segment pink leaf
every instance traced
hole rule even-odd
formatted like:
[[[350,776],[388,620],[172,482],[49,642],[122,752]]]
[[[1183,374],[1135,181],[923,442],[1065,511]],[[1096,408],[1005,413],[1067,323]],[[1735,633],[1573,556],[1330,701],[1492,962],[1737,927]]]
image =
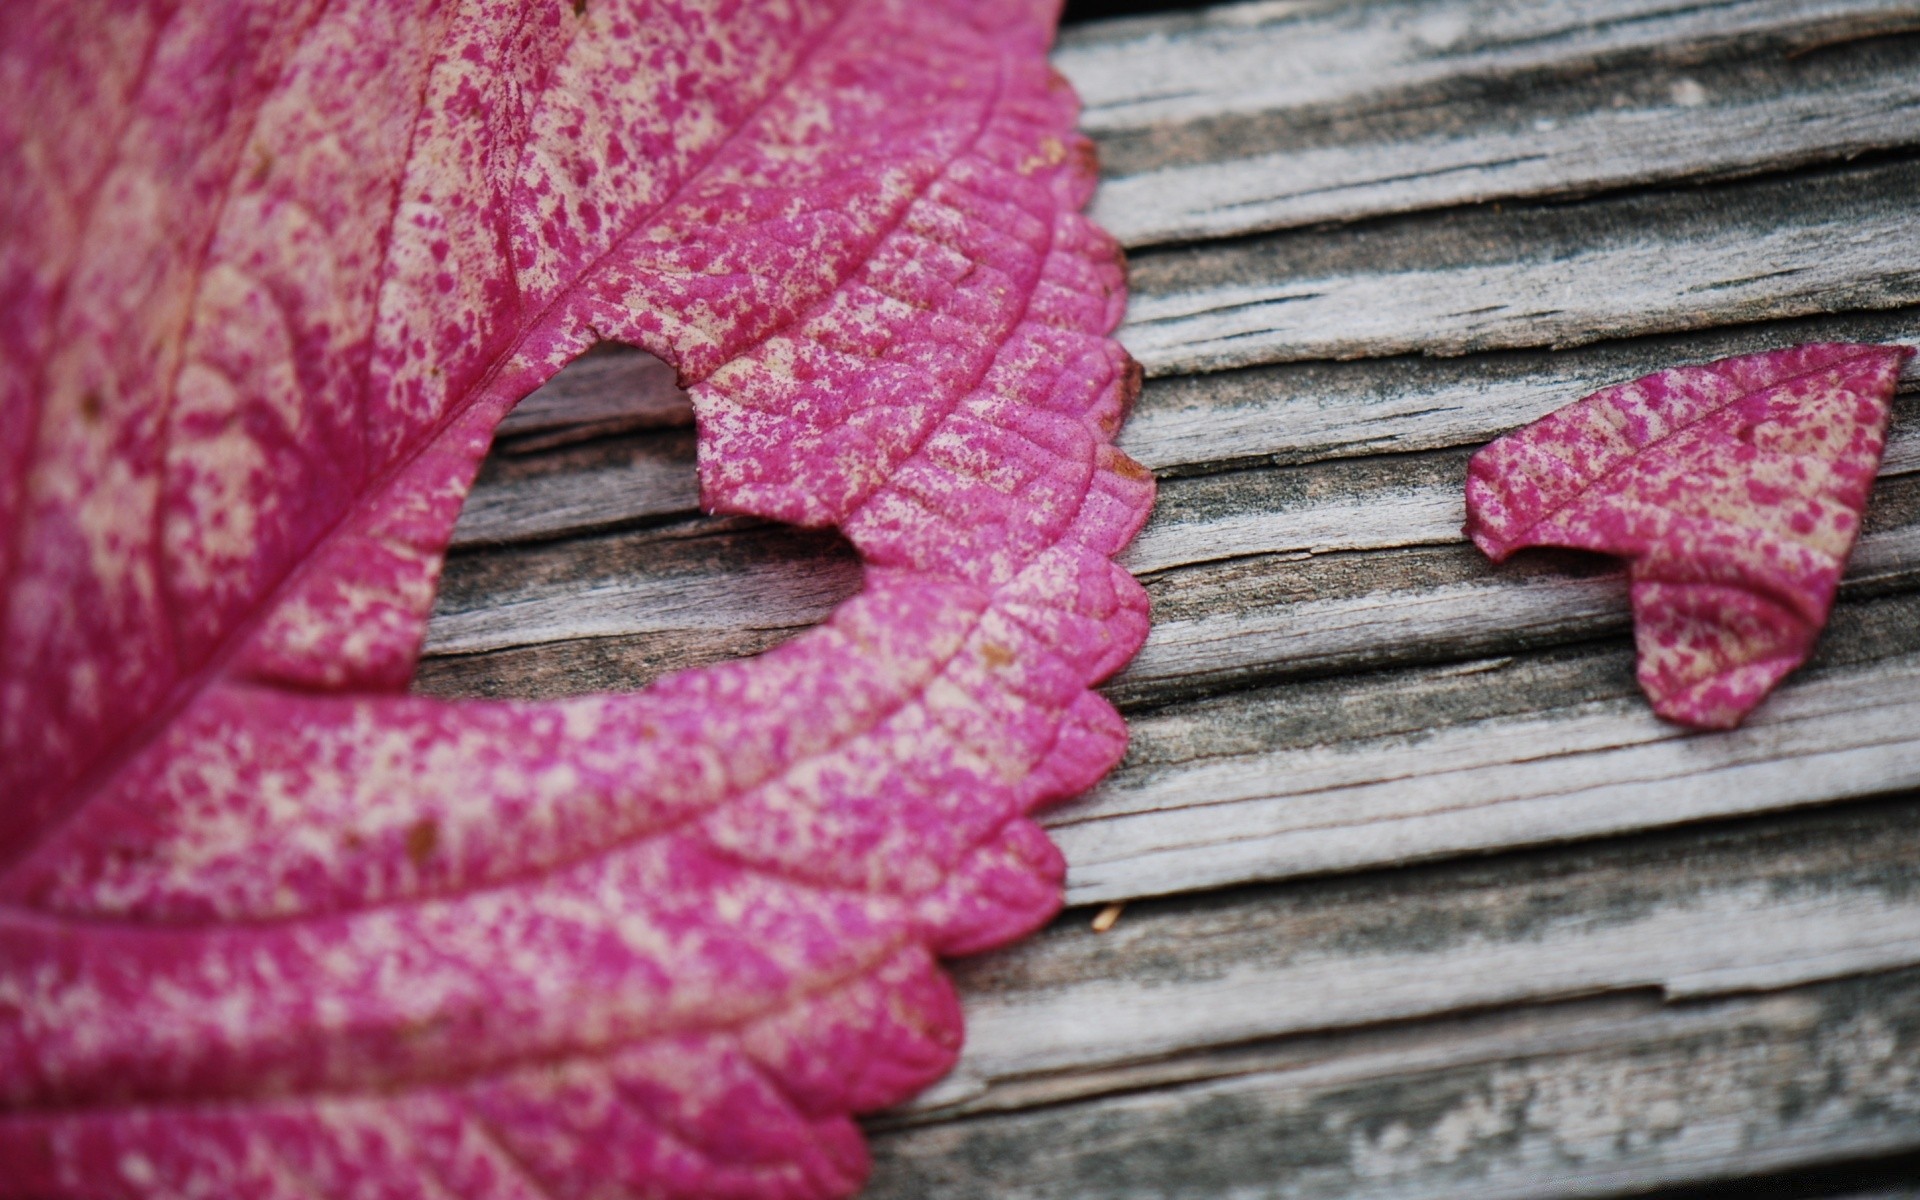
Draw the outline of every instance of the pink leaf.
[[[1467,485],[1469,535],[1495,562],[1526,546],[1564,546],[1629,557],[1640,683],[1662,717],[1702,728],[1731,728],[1807,656],[1826,619],[1879,465],[1899,367],[1914,351],[1900,346],[1814,344],[1665,371],[1597,392],[1484,447],[1472,458]]]
[[[1061,859],[1025,814],[1091,784],[1122,752],[1124,727],[1089,687],[1129,658],[1145,634],[1145,595],[1110,559],[1145,519],[1152,480],[1110,445],[1139,374],[1110,338],[1125,296],[1117,248],[1077,213],[1094,181],[1070,91],[1044,64],[1052,7],[1043,0],[812,2],[103,0],[10,7],[0,21],[5,181],[0,183],[0,427],[10,430],[0,462],[0,1196],[839,1196],[858,1187],[866,1154],[849,1114],[902,1100],[950,1066],[961,1035],[954,997],[934,961],[1029,931],[1058,908]],[[514,402],[599,338],[632,341],[673,363],[696,403],[703,495],[710,507],[843,530],[866,560],[865,588],[822,627],[763,657],[677,675],[642,693],[539,703],[445,703],[406,695],[450,529],[492,429]]]

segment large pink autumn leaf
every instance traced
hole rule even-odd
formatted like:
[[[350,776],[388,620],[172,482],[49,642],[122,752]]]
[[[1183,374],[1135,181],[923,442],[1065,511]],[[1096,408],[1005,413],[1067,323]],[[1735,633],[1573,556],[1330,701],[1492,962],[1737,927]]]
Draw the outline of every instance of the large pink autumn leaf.
[[[1665,371],[1596,392],[1483,448],[1471,459],[1466,533],[1496,562],[1525,546],[1565,546],[1629,557],[1640,683],[1660,716],[1700,728],[1731,728],[1807,656],[1824,625],[1878,469],[1899,369],[1913,351],[1901,346],[1814,344]]]
[[[866,1154],[848,1114],[900,1100],[942,1073],[957,1052],[958,1014],[935,960],[1027,931],[1057,908],[1061,860],[1024,814],[1097,778],[1123,747],[1118,716],[1090,691],[1144,636],[1144,596],[1109,560],[1144,519],[1151,482],[1109,444],[1138,379],[1109,333],[1124,299],[1116,248],[1076,213],[1093,183],[1070,92],[1044,65],[1050,5],[1017,0],[852,2],[37,0],[0,13],[1,529],[6,530],[0,725],[0,1197],[828,1196],[856,1188]],[[672,361],[693,391],[709,505],[843,530],[867,562],[864,590],[821,628],[761,658],[675,676],[644,693],[535,704],[438,702],[405,695],[448,533],[492,427],[518,398],[599,337],[632,341]]]

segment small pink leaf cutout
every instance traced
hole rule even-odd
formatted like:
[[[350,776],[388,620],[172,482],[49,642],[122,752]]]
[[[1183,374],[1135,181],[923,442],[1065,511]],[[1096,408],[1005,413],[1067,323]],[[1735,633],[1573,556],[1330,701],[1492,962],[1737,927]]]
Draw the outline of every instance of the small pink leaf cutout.
[[[1806,657],[1825,622],[1879,466],[1898,373],[1912,348],[1824,342],[1664,371],[1594,393],[1484,447],[1471,460],[1467,483],[1467,535],[1496,562],[1523,546],[1565,546],[1628,557],[1640,682],[1661,717],[1700,728],[1732,728]]]
[[[1044,62],[1054,14],[1046,0],[86,0],[27,0],[0,15],[0,149],[0,623],[0,1197],[844,1197],[864,1179],[867,1152],[849,1114],[901,1101],[948,1069],[961,1039],[956,1001],[935,960],[1017,937],[1057,911],[1063,862],[1027,813],[1093,783],[1123,751],[1125,728],[1091,686],[1129,658],[1146,632],[1145,593],[1110,560],[1145,519],[1153,481],[1111,445],[1140,375],[1109,334],[1125,303],[1117,246],[1078,214],[1094,183],[1071,92]],[[865,588],[819,628],[762,657],[674,675],[642,693],[535,703],[447,703],[406,694],[451,528],[494,426],[519,398],[599,338],[633,342],[673,364],[696,405],[703,498],[711,508],[842,530],[865,559]]]

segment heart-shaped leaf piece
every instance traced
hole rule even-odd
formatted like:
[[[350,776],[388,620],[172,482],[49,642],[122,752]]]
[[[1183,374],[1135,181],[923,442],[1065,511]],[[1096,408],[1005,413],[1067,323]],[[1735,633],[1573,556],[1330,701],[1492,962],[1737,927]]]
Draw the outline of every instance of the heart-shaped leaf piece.
[[[1700,728],[1733,728],[1785,675],[1804,662],[1825,622],[1878,470],[1900,366],[1914,352],[1907,347],[1820,343],[1662,371],[1596,392],[1484,447],[1470,461],[1465,532],[1496,562],[1527,546],[1563,546],[1629,557],[1639,682],[1661,716]]]

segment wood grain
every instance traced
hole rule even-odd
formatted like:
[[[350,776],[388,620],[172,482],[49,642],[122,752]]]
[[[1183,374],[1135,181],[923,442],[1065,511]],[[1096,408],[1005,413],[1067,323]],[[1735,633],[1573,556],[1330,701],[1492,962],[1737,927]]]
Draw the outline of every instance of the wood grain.
[[[1607,339],[1849,309],[1890,308],[1920,303],[1920,225],[1910,199],[1920,181],[1920,163],[1899,162],[1686,191],[1600,199],[1575,207],[1537,205],[1397,219],[1360,229],[1305,233],[1143,253],[1132,259],[1133,297],[1119,337],[1152,375],[1162,375],[1272,362],[1414,353],[1456,355],[1480,350],[1578,345]]]
[[[1626,639],[1355,679],[1350,675],[1237,691],[1137,714],[1127,761],[1091,793],[1048,814],[1044,824],[1069,858],[1068,902],[1089,903],[1611,834],[1920,786],[1920,599],[1904,594],[1841,608],[1817,664],[1797,675],[1735,732],[1693,735],[1652,716],[1632,676],[1632,650]]]
[[[662,360],[632,348],[610,343],[599,345],[566,367],[538,391],[521,401],[499,426],[495,434],[509,453],[555,442],[556,432],[585,425],[596,435],[634,428],[689,427],[692,423],[692,410],[685,394],[676,385],[674,373]]]
[[[1446,359],[1405,356],[1342,362],[1303,362],[1149,380],[1120,440],[1128,453],[1164,477],[1209,473],[1238,467],[1479,445],[1598,389],[1671,366],[1815,341],[1845,341],[1920,344],[1920,308],[1758,323],[1682,334],[1618,340],[1559,351],[1523,350]],[[1889,464],[1912,462],[1920,432],[1920,362],[1909,362],[1901,383],[1910,395],[1896,411]]]
[[[1920,962],[1920,800],[1875,803],[1658,836],[1160,901],[1136,901],[1109,934],[1091,934],[1083,919],[1063,920],[1033,939],[959,965],[970,1039],[955,1073],[911,1105],[924,1113],[955,1105],[977,1112],[994,1089],[1021,1081],[1199,1052],[1273,1037],[1614,991],[1651,989],[1671,1000],[1779,988]]]
[[[1060,1197],[1316,1200],[1438,1200],[1464,1196],[1518,1200],[1625,1194],[1910,1151],[1920,1144],[1920,975],[1907,972],[1672,1008],[1626,999],[1539,1006],[1342,1037],[1298,1038],[1177,1064],[1190,1070],[1115,1072],[1105,1080],[1111,1096],[877,1132],[869,1200],[932,1196],[1013,1200]],[[1897,1186],[1844,1194],[1854,1200],[1915,1195]],[[1728,1194],[1812,1196],[1806,1190]]]
[[[487,460],[463,508],[451,541],[454,549],[556,538],[697,513],[699,500],[693,432],[691,428],[607,437],[592,418],[568,423],[559,419],[579,409],[555,403],[546,409],[551,431],[583,435],[558,449],[549,445],[530,450],[518,447]]]
[[[795,630],[815,623],[859,588],[859,561],[838,535],[793,530],[741,519],[701,518],[655,529],[506,550],[492,555],[455,558],[447,566],[426,641],[429,655],[470,652],[600,636],[765,628]]]
[[[1138,575],[1189,565],[1251,555],[1297,552],[1325,553],[1458,542],[1465,517],[1464,483],[1472,446],[1456,450],[1386,456],[1294,466],[1260,467],[1163,481],[1153,521],[1127,549],[1121,560]],[[1882,466],[1881,507],[1888,515],[1901,505],[1909,485],[1892,482],[1920,469],[1920,426],[1902,424],[1892,435]]]
[[[1155,125],[1189,124],[1228,113],[1258,113],[1277,123],[1299,118],[1303,109],[1390,107],[1425,89],[1459,78],[1521,79],[1549,72],[1575,74],[1614,62],[1690,62],[1712,53],[1768,56],[1920,26],[1920,7],[1909,0],[1735,0],[1577,0],[1549,5],[1516,5],[1493,0],[1307,0],[1298,2],[1240,4],[1067,31],[1061,39],[1054,62],[1083,98],[1082,126],[1098,134]]]
[[[1920,38],[1856,42],[1762,67],[1745,55],[1647,70],[1646,63],[1490,90],[1479,80],[1453,80],[1452,92],[1366,117],[1217,119],[1143,133],[1110,135],[1100,143],[1107,178],[1093,215],[1128,246],[1221,237],[1451,206],[1719,177],[1848,158],[1920,142]]]

